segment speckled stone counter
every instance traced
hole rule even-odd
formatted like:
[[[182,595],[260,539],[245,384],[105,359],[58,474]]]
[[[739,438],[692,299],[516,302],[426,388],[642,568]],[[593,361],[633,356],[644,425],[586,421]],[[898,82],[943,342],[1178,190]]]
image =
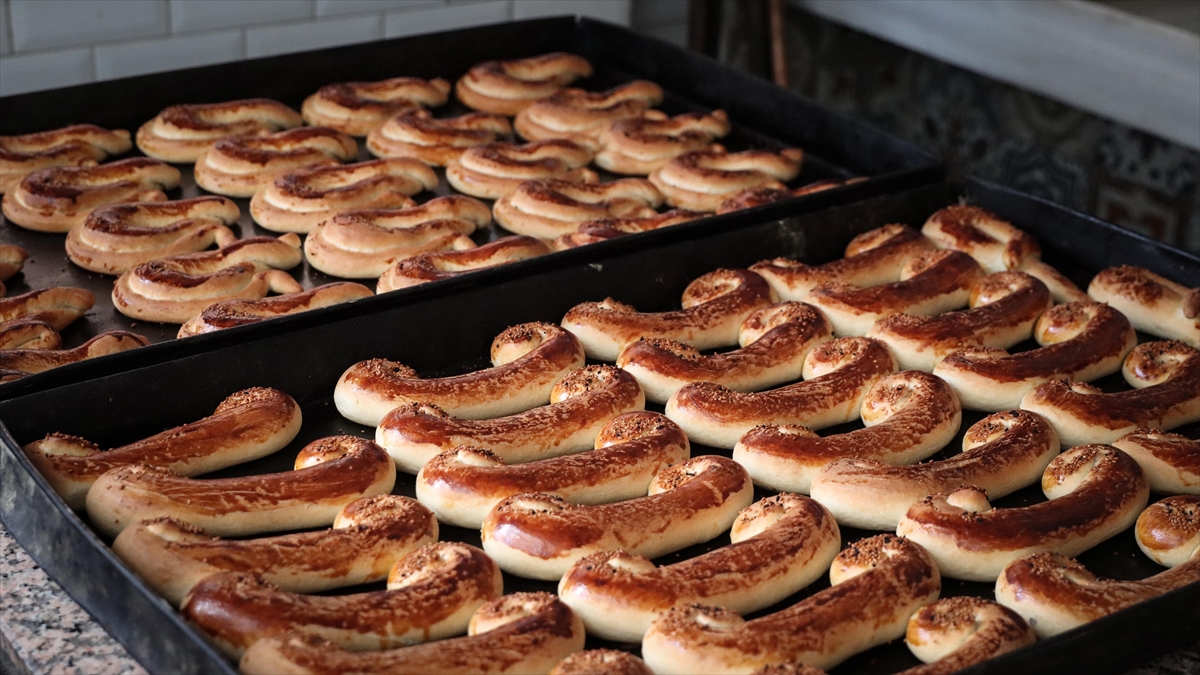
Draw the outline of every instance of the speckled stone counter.
[[[38,566],[0,524],[0,673],[19,675],[99,675],[122,674],[143,675],[147,672]],[[1132,671],[1127,675],[1197,675],[1200,671],[1200,641],[1191,646],[1163,657]]]

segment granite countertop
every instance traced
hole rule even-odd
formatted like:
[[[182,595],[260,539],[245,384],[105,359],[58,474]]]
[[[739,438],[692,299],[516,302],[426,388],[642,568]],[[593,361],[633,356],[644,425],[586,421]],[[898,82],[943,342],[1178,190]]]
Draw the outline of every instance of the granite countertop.
[[[36,564],[0,524],[0,673],[18,675],[103,675],[118,674],[143,675],[147,672],[57,584]],[[1127,675],[1194,675],[1200,671],[1200,641],[1191,646],[1169,654],[1132,671]]]

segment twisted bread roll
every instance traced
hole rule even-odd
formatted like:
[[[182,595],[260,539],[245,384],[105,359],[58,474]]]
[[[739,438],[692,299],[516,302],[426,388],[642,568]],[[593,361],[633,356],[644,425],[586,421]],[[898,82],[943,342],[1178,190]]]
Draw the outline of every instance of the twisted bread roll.
[[[34,171],[59,166],[92,166],[109,156],[123,154],[132,148],[129,132],[124,130],[109,131],[95,125],[79,124],[48,131],[12,136],[0,136],[0,194],[5,193],[17,186],[25,176]]]
[[[96,166],[74,167],[57,167],[36,171],[27,175],[16,188],[5,193],[2,200],[2,212],[13,223],[27,229],[44,232],[64,233],[81,224],[92,210],[108,204],[143,201],[167,201],[165,191],[180,186],[181,175],[178,170],[154,159],[138,157]]]
[[[1200,289],[1191,289],[1142,268],[1130,266],[1106,268],[1094,277],[1088,287],[1088,295],[1094,300],[1106,303],[1126,315],[1136,329],[1163,338],[1181,341],[1200,349]]]
[[[293,233],[278,238],[258,237],[238,241],[216,250],[189,254],[143,263],[124,273],[114,283],[112,298],[115,308],[130,318],[158,322],[183,324],[213,303],[230,300],[255,300],[263,298],[271,291],[278,293],[298,293],[302,289],[295,279],[282,270],[294,267],[301,262],[299,238]]]
[[[1190,495],[1167,497],[1151,505],[1140,515],[1135,525],[1135,535],[1139,549],[1158,564],[1172,568],[1197,561],[1196,551],[1200,549],[1200,496]]]
[[[1040,384],[1060,379],[1086,382],[1116,372],[1136,343],[1136,335],[1128,320],[1119,312],[1103,304],[1086,301],[1058,305],[1043,313],[1035,326],[1034,338],[1042,347],[1010,355],[1001,349],[968,349],[945,357],[933,368],[933,373],[947,381],[956,391],[964,408],[985,411],[998,411],[1021,407],[1022,398]]]
[[[755,187],[785,188],[783,184],[799,175],[804,152],[800,149],[790,148],[779,151],[753,150],[727,154],[724,150],[697,150],[677,156],[652,171],[648,178],[663,194],[667,203],[673,206],[698,211],[715,212],[723,201],[742,190]]]
[[[304,291],[254,300],[234,300],[219,302],[208,306],[198,315],[184,323],[177,334],[177,339],[253,323],[277,317],[309,311],[372,296],[371,290],[360,284],[348,282],[335,282]]]
[[[219,572],[239,572],[256,575],[287,592],[310,593],[385,580],[396,559],[438,539],[438,525],[434,514],[414,499],[396,495],[380,495],[352,501],[339,512],[331,529],[244,540],[215,538],[201,529],[174,518],[164,517],[135,523],[123,530],[113,542],[113,551],[167,601],[178,607],[189,590],[203,579]]]
[[[518,145],[502,142],[473,146],[446,164],[446,177],[451,186],[460,192],[479,198],[497,199],[516,190],[523,182],[536,179],[559,178],[567,181],[595,183],[599,180],[596,173],[584,167],[594,158],[590,149],[567,140],[553,139]]]
[[[450,377],[423,380],[411,368],[382,358],[354,364],[340,377],[335,389],[334,400],[339,412],[353,422],[377,427],[385,415],[394,408],[411,403],[427,403],[437,406],[451,415],[468,419],[488,419],[525,411],[548,402],[554,385],[565,375],[585,364],[583,348],[573,336],[557,326],[536,322],[513,326],[499,334],[491,345],[492,368]]]
[[[44,321],[33,319],[19,319],[0,324],[0,350],[19,349],[58,349],[61,345],[61,337],[51,324]]]
[[[136,136],[137,148],[151,157],[174,163],[194,163],[204,151],[220,140],[240,136],[261,136],[275,131],[302,126],[303,120],[299,114],[278,102],[262,98],[238,100],[220,103],[175,105],[165,109],[157,116],[140,127]]]
[[[210,192],[235,197],[251,197],[262,187],[270,184],[275,178],[288,171],[310,166],[332,166],[354,159],[357,154],[357,146],[352,137],[334,130],[322,127],[300,127],[262,136],[242,136],[219,141],[201,153],[195,162],[194,173],[196,184]]]
[[[992,509],[983,490],[971,487],[926,497],[911,507],[897,525],[897,533],[923,545],[937,561],[944,576],[973,581],[992,581],[1010,562],[1036,551],[1050,551],[1073,557],[1131,526],[1148,501],[1149,489],[1143,472],[1133,459],[1111,446],[1085,445],[1070,450],[1052,460],[1042,477],[1042,490],[1050,501],[1019,508]]]
[[[550,252],[550,248],[539,239],[525,236],[510,236],[501,238],[483,245],[458,251],[448,251],[424,253],[397,261],[382,274],[377,284],[377,292],[382,293],[430,282],[454,278],[478,269],[503,265],[540,256]]]
[[[1050,293],[1040,281],[1022,272],[1000,272],[977,280],[971,289],[968,310],[947,313],[938,316],[920,317],[909,314],[892,314],[877,320],[865,335],[884,341],[897,357],[900,368],[931,372],[942,358],[956,351],[972,348],[1007,349],[1031,337],[1037,319],[1053,305]]]
[[[862,400],[861,415],[866,428],[822,438],[805,428],[794,426],[763,426],[752,429],[741,437],[734,449],[733,458],[745,467],[757,485],[808,494],[819,471],[828,463],[844,458],[875,460],[890,465],[911,464],[926,458],[944,447],[956,434],[961,423],[961,409],[952,390],[938,378],[918,371],[906,371],[885,376],[873,385]]]
[[[679,209],[674,209],[646,217],[617,217],[586,221],[580,224],[575,232],[564,234],[556,238],[552,244],[554,250],[563,250],[623,236],[658,229],[703,217],[707,214]]]
[[[48,323],[56,330],[62,330],[94,306],[95,298],[91,292],[84,289],[68,287],[51,287],[7,298],[0,298],[0,325],[19,320],[33,320]]]
[[[613,123],[621,120],[646,116],[650,108],[661,103],[663,99],[663,91],[657,84],[644,80],[637,80],[602,92],[592,92],[572,88],[564,89],[527,107],[515,115],[514,126],[521,137],[527,140],[566,139],[596,149],[599,135]],[[665,120],[666,114],[654,111],[652,116]]]
[[[628,175],[647,175],[672,159],[687,152],[721,148],[711,143],[714,139],[727,135],[732,127],[724,110],[715,110],[711,114],[689,113],[661,120],[657,115],[647,115],[615,122],[600,133],[598,140],[600,147],[595,159],[597,166],[614,173]]]
[[[486,113],[471,113],[452,118],[435,119],[426,111],[417,111],[412,113],[397,115],[378,128],[368,134],[366,144],[369,151],[376,156],[385,158],[400,157],[413,158],[434,166],[444,166],[456,159],[468,148],[493,143],[512,132],[512,127],[505,116]]]
[[[849,458],[835,460],[822,467],[812,479],[811,495],[835,515],[839,523],[852,527],[885,531],[894,530],[910,506],[929,495],[948,492],[964,486],[978,487],[995,500],[1038,481],[1051,461],[1061,451],[1058,437],[1051,425],[1039,415],[1020,410],[992,414],[968,429],[962,443],[962,453],[947,460],[896,466],[873,459]]]
[[[740,512],[731,527],[731,545],[672,565],[657,567],[645,558],[618,551],[596,553],[576,561],[559,583],[559,596],[582,618],[589,633],[605,639],[628,642],[641,641],[653,621],[675,605],[701,603],[719,605],[744,614],[773,605],[814,582],[827,570],[840,548],[840,532],[831,515],[816,502],[800,495],[784,493],[758,501]]]
[[[547,240],[575,231],[582,222],[607,217],[627,217],[644,218],[656,216],[655,208],[662,203],[662,194],[647,180],[635,178],[626,178],[602,184],[577,183],[561,180],[535,180],[523,182],[513,191],[498,199],[493,208],[496,222],[510,231]]]
[[[635,377],[651,402],[664,403],[679,389],[693,382],[714,383],[739,392],[757,391],[801,378],[805,357],[816,345],[832,338],[829,322],[815,308],[801,303],[781,303],[758,309],[742,323],[738,336],[739,350],[703,356],[694,347],[678,342],[654,338],[638,340],[627,345],[618,356],[616,363]]]
[[[222,248],[237,241],[237,236],[229,228],[241,217],[237,205],[224,197],[208,196],[177,201],[118,204],[97,208],[88,215],[82,226],[68,232],[65,244],[67,255],[75,264],[90,271],[118,276],[142,263],[204,250],[215,243]]]
[[[794,189],[767,187],[754,187],[739,192],[721,202],[717,209],[719,215],[735,211],[752,208],[793,198],[813,194],[827,190],[868,180],[865,176],[846,180],[828,179],[819,180]]]
[[[878,380],[896,370],[895,359],[881,342],[865,338],[840,338],[818,344],[805,357],[803,372],[805,381],[768,391],[748,394],[735,392],[719,385],[701,382],[684,386],[671,396],[665,407],[666,414],[683,428],[693,441],[716,447],[733,448],[745,434],[760,425],[801,425],[815,430],[856,420],[867,393]]]
[[[854,543],[835,558],[829,574],[833,587],[819,592],[786,609],[747,622],[732,610],[698,604],[679,604],[654,622],[642,642],[643,657],[656,673],[725,673],[746,672],[775,663],[800,662],[824,668],[833,667],[852,655],[904,635],[908,618],[922,606],[937,600],[941,584],[937,564],[920,546],[894,535],[880,535]]]
[[[1200,351],[1181,342],[1163,341],[1142,344],[1134,348],[1125,360],[1123,375],[1134,390],[1115,393],[1105,393],[1090,385],[1057,380],[1041,384],[1024,396],[1020,407],[1045,415],[1056,428],[1064,444],[1071,446],[1089,443],[1110,443],[1140,427],[1149,427],[1166,430],[1200,420]]]
[[[573,654],[562,660],[549,671],[549,675],[654,675],[642,659],[629,653],[610,649],[594,649]]]
[[[857,235],[847,247],[844,258],[819,266],[811,266],[785,258],[765,260],[752,265],[750,269],[765,278],[781,299],[791,301],[804,301],[814,288],[825,283],[838,282],[863,287],[871,287],[900,281],[902,272],[910,261],[933,248],[933,243],[914,229],[898,224],[891,224]]]
[[[0,244],[0,282],[6,281],[17,274],[22,270],[24,263],[28,258],[28,253],[22,248],[16,245],[4,244]],[[0,298],[4,295],[0,292]]]
[[[0,370],[5,373],[3,381],[10,381],[31,374],[39,373],[55,368],[89,359],[117,353],[149,345],[149,340],[143,336],[127,331],[108,331],[95,336],[73,349],[11,349],[0,352]]]
[[[971,289],[983,276],[980,266],[967,255],[956,251],[935,251],[922,254],[909,260],[901,271],[900,281],[867,288],[861,288],[838,282],[829,282],[816,287],[805,300],[819,309],[828,317],[836,334],[840,336],[865,335],[875,322],[893,314],[908,314],[920,316],[933,316],[961,308],[967,304]]]
[[[217,536],[242,536],[267,532],[329,526],[344,506],[363,497],[390,493],[395,483],[395,467],[386,453],[373,442],[350,436],[332,436],[309,443],[297,456],[294,471],[245,477],[201,480],[183,477],[164,469],[139,464],[115,467],[98,478],[87,495],[86,510],[95,528],[113,538],[128,526],[149,518],[171,517],[199,527]]]
[[[1200,440],[1194,440],[1178,434],[1165,433],[1145,428],[1140,428],[1117,439],[1112,445],[1125,452],[1135,459],[1145,472],[1152,491],[1177,494],[1187,493],[1200,495]]]
[[[303,595],[284,591],[258,576],[236,572],[220,572],[194,585],[182,602],[181,614],[207,634],[227,655],[239,659],[254,642],[295,631],[320,636],[342,648],[357,651],[392,649],[455,636],[464,632],[474,611],[503,593],[501,571],[482,550],[457,542],[430,543],[398,559],[388,575],[387,590],[335,596]]]
[[[485,61],[471,68],[456,84],[455,93],[460,102],[473,109],[510,116],[515,115],[538,100],[549,97],[577,79],[591,77],[593,70],[588,60],[576,55],[562,52],[556,52],[534,57],[505,61]]]
[[[754,311],[773,302],[771,289],[761,277],[747,270],[720,269],[695,279],[684,290],[681,302],[682,310],[657,313],[640,313],[633,307],[608,298],[603,301],[579,304],[568,311],[561,322],[562,326],[579,338],[590,358],[613,362],[626,345],[640,338],[663,338],[689,344],[701,351],[736,344],[739,327]]]
[[[439,178],[428,166],[416,160],[403,158],[367,161],[348,165],[318,166],[302,168],[284,173],[254,193],[250,203],[250,213],[258,224],[271,231],[309,233],[320,223],[340,213],[354,210],[403,208],[415,205],[409,197],[423,191],[436,188]]]
[[[664,469],[651,481],[647,496],[618,503],[589,506],[575,505],[556,495],[541,493],[518,494],[501,501],[485,518],[481,532],[484,550],[506,571],[524,577],[558,581],[576,561],[592,553],[621,549],[650,559],[713,539],[730,527],[739,512],[753,500],[753,486],[744,469],[731,460],[718,456],[702,456]]]
[[[300,114],[309,125],[329,127],[352,136],[365,136],[381,126],[391,117],[429,107],[437,107],[446,104],[451,87],[449,82],[440,78],[430,80],[408,77],[398,77],[374,82],[349,82],[326,85],[303,101]]]
[[[597,436],[614,417],[644,409],[644,396],[636,381],[627,372],[611,366],[595,365],[574,370],[555,383],[549,394],[550,405],[541,405],[506,417],[474,420],[453,418],[436,406],[414,402],[400,405],[383,416],[376,431],[376,441],[389,452],[401,470],[415,474],[437,454],[465,445],[485,447],[503,463],[519,464],[592,449]]]
[[[1058,271],[1040,260],[1041,250],[1035,238],[992,213],[978,207],[962,205],[953,205],[934,212],[922,228],[922,232],[942,248],[963,251],[977,260],[989,274],[1007,270],[1021,270],[1037,278],[1046,285],[1055,301],[1061,303],[1087,300],[1088,296]]]
[[[1032,644],[1036,639],[1034,632],[1020,616],[1004,606],[972,596],[959,596],[943,599],[922,608],[909,619],[905,640],[911,652],[926,664],[903,671],[899,675],[949,675],[994,657]]]
[[[583,649],[585,635],[582,623],[565,604],[549,593],[516,593],[503,596],[481,607],[471,618],[468,636],[400,649],[375,652],[346,652],[320,636],[296,634],[259,641],[245,652],[238,669],[246,675],[341,675],[347,673],[388,673],[392,675],[425,675],[432,672],[447,675],[494,675],[545,672],[566,656]]]
[[[467,235],[491,222],[491,212],[484,204],[472,198],[455,195],[436,198],[420,205],[397,210],[365,210],[340,213],[319,225],[307,236],[304,247],[306,257],[312,266],[328,274],[350,278],[378,278],[398,260],[429,252],[472,249],[476,245]]]

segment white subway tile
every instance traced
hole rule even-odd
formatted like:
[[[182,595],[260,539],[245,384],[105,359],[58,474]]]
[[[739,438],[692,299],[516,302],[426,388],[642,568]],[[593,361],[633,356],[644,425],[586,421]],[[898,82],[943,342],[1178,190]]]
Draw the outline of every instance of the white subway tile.
[[[422,9],[445,4],[440,0],[316,0],[316,12],[318,17],[372,12],[391,11],[409,11],[415,9]]]
[[[245,26],[313,18],[313,0],[170,0],[172,30],[177,33],[202,31]]]
[[[95,48],[95,63],[97,79],[104,80],[219,63],[240,59],[244,56],[242,33],[239,29],[222,32],[183,36],[113,45],[100,45]]]
[[[491,0],[493,1],[460,4],[434,9],[387,14],[385,20],[385,36],[389,38],[443,31],[472,26],[504,22],[511,19],[510,3],[506,0]]]
[[[164,36],[168,33],[166,0],[109,0],[85,2],[76,0],[10,0],[9,6],[14,49],[18,52],[41,49],[87,45],[116,40]]]
[[[86,48],[18,55],[0,57],[0,96],[63,87],[93,81],[93,67],[91,50]]]
[[[517,20],[549,16],[572,15],[586,16],[625,26],[630,25],[630,0],[514,0],[513,9],[513,18]]]
[[[278,26],[246,29],[247,57],[256,57],[311,50],[375,40],[382,37],[382,17],[375,14],[341,19],[330,19]]]
[[[9,36],[8,5],[7,0],[0,0],[0,54],[8,54],[11,50],[11,42]]]

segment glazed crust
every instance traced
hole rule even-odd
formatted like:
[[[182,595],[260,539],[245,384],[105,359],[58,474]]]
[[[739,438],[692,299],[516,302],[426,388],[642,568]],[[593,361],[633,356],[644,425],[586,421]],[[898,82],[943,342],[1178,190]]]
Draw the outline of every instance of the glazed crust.
[[[640,338],[660,338],[681,342],[702,350],[735,345],[741,324],[756,310],[772,303],[772,290],[761,277],[747,270],[720,269],[697,278],[683,291],[682,310],[657,313],[641,313],[632,307],[608,298],[603,301],[580,304],[568,311],[560,324],[582,342],[589,358],[610,362],[615,361],[624,346]]]
[[[0,352],[0,371],[5,374],[0,377],[0,381],[9,381],[26,375],[39,373],[55,368],[89,359],[117,353],[149,345],[149,340],[143,336],[127,331],[108,331],[95,336],[73,349],[13,349]]]
[[[1200,495],[1178,495],[1163,499],[1151,505],[1139,516],[1134,528],[1136,541],[1143,553],[1160,565],[1174,568],[1196,560],[1200,544]]]
[[[553,139],[517,145],[505,142],[497,142],[471,147],[446,165],[446,177],[452,187],[462,193],[480,198],[498,199],[514,191],[526,180],[557,178],[573,182],[599,183],[598,175],[586,167],[594,157],[590,149],[567,140]]]
[[[1113,442],[1114,446],[1132,456],[1146,473],[1151,489],[1156,492],[1200,495],[1200,440],[1194,440],[1181,435],[1142,428],[1125,435]]]
[[[168,601],[177,607],[190,589],[204,578],[223,571],[257,575],[287,592],[310,593],[385,580],[396,559],[438,538],[438,523],[433,513],[415,500],[396,495],[378,495],[353,501],[339,512],[331,529],[252,539],[220,539],[182,521],[167,517],[142,521],[124,529],[113,543],[113,551]]]
[[[58,349],[61,345],[61,337],[50,323],[34,319],[18,319],[0,324],[0,350],[19,349]]]
[[[807,195],[867,180],[867,178],[853,178],[847,180],[825,179],[816,181],[794,189],[763,187],[749,188],[737,193],[721,202],[717,210],[718,215],[740,210],[752,208]]]
[[[747,188],[764,187],[784,188],[783,184],[799,175],[804,152],[800,149],[790,148],[775,152],[764,150],[751,150],[729,154],[723,150],[699,150],[686,153],[673,158],[650,173],[648,178],[664,196],[667,203],[674,207],[706,212],[715,212],[726,199]]]
[[[524,493],[503,500],[487,515],[482,528],[483,549],[508,572],[529,578],[557,580],[580,558],[601,551],[622,549],[636,555],[652,558],[710,540],[729,528],[739,511],[751,503],[754,487],[743,469],[730,459],[718,456],[702,456],[664,469],[651,482],[648,496],[617,503],[591,506],[574,505],[557,496],[543,493]]]
[[[1130,266],[1119,266],[1103,270],[1093,278],[1088,288],[1088,295],[1094,300],[1108,304],[1124,314],[1138,330],[1163,338],[1181,341],[1200,349],[1200,289],[1191,289],[1142,268]]]
[[[913,505],[898,525],[896,532],[922,545],[932,554],[945,577],[992,582],[1011,561],[1037,551],[1054,551],[1072,557],[1129,528],[1148,501],[1149,489],[1142,471],[1130,457],[1110,446],[1086,445],[1075,448],[1053,459],[1042,476],[1042,490],[1050,500],[1027,507],[992,509],[983,490],[967,488],[930,496]]]
[[[937,599],[941,584],[937,566],[922,548],[902,538],[885,534],[856,542],[836,557],[829,574],[833,585],[782,611],[748,621],[729,609],[698,604],[679,604],[654,622],[642,643],[643,657],[656,673],[664,674],[748,672],[774,663],[799,662],[823,668],[833,667],[850,656],[904,635],[908,618],[921,607]]]
[[[549,675],[654,675],[642,659],[627,652],[609,649],[595,649],[572,654],[561,661],[550,670]]]
[[[929,495],[948,492],[964,486],[979,487],[995,500],[1038,481],[1053,458],[1059,454],[1060,446],[1057,434],[1049,423],[1038,414],[1018,410],[992,414],[968,429],[963,439],[962,453],[946,460],[896,466],[875,459],[857,458],[838,459],[822,467],[812,480],[811,495],[832,512],[840,524],[863,529],[893,531],[910,506]]]
[[[657,115],[651,114],[614,122],[601,132],[598,138],[600,148],[595,159],[597,166],[614,173],[626,175],[647,175],[674,158],[687,152],[722,148],[712,143],[714,139],[727,135],[733,129],[724,110],[715,110],[711,114],[689,113],[665,119]]]
[[[477,247],[467,249],[424,253],[397,261],[382,274],[377,284],[376,292],[382,293],[430,282],[453,278],[480,269],[507,264],[540,256],[550,252],[550,247],[541,240],[526,236],[511,236],[501,238]]]
[[[335,404],[342,415],[361,424],[376,426],[391,409],[409,403],[429,403],[456,417],[467,419],[488,419],[525,411],[546,403],[556,382],[566,374],[583,366],[585,359],[582,346],[571,334],[552,324],[530,323],[512,327],[501,333],[493,342],[491,351],[494,367],[462,375],[433,379],[420,379],[413,370],[396,362],[380,359],[361,362],[350,367],[340,378],[334,392]]]
[[[242,136],[221,140],[200,154],[195,163],[194,174],[197,185],[210,192],[233,197],[251,197],[261,188],[267,186],[278,176],[291,170],[314,166],[335,166],[340,162],[351,161],[357,154],[357,145],[350,136],[326,127],[302,127],[260,136]]]
[[[207,307],[198,315],[182,325],[177,337],[181,338],[259,322],[276,317],[309,311],[372,296],[371,290],[360,284],[348,282],[334,282],[305,291],[255,300],[235,300],[216,303]]]
[[[577,79],[590,77],[593,72],[591,64],[580,56],[562,52],[555,52],[535,57],[505,61],[487,61],[474,66],[456,83],[455,94],[462,103],[475,110],[511,116],[517,114],[537,101],[549,97]]]
[[[943,599],[922,608],[909,619],[906,635],[906,643],[912,653],[927,664],[903,671],[899,675],[950,675],[968,667],[1033,643],[1037,638],[1027,623],[1015,612],[997,603],[971,596],[959,596]]]
[[[561,235],[555,239],[552,245],[554,250],[564,250],[622,236],[649,231],[694,220],[707,214],[679,209],[673,209],[665,212],[641,218],[633,217],[608,218],[586,221],[580,224],[575,232]]]
[[[84,289],[68,287],[52,287],[6,298],[0,298],[0,325],[19,320],[42,321],[61,331],[94,306],[95,298],[91,292]]]
[[[132,148],[129,132],[124,130],[107,130],[91,124],[79,124],[53,130],[14,136],[0,136],[0,194],[5,193],[17,186],[25,176],[34,171],[59,166],[92,166],[109,156],[123,154]]]
[[[732,525],[730,545],[684,561],[659,567],[643,557],[621,551],[597,552],[576,562],[559,583],[559,597],[582,617],[589,633],[605,639],[626,642],[640,642],[653,621],[678,603],[719,605],[744,614],[768,607],[804,588],[823,575],[839,551],[840,532],[831,515],[817,502],[799,495],[784,493],[758,501],[742,511]]]
[[[21,272],[25,262],[29,257],[27,251],[19,246],[8,244],[0,244],[0,285],[12,277]],[[0,288],[0,298],[4,295],[3,290]]]
[[[590,92],[575,88],[564,89],[527,107],[515,116],[514,128],[525,140],[567,139],[595,149],[600,134],[617,120],[643,117],[650,108],[662,102],[663,94],[661,87],[649,81],[638,80],[601,92]]]
[[[452,118],[434,118],[425,111],[398,115],[390,119],[382,126],[368,133],[366,144],[369,151],[376,156],[385,158],[400,157],[416,159],[433,166],[444,166],[460,157],[468,148],[493,143],[512,132],[512,127],[505,116],[487,113],[470,113]]]
[[[301,116],[283,104],[267,99],[247,99],[218,103],[175,105],[164,109],[158,116],[139,127],[136,139],[138,148],[148,156],[172,163],[193,163],[206,150],[220,140],[236,136],[262,136],[279,130],[302,126],[303,120]]]
[[[348,82],[326,85],[305,99],[301,108],[301,115],[309,125],[329,127],[352,136],[365,136],[382,125],[391,117],[427,107],[439,107],[447,102],[451,87],[449,82],[440,78],[430,80],[408,77],[399,77],[373,82]]]
[[[333,436],[312,442],[298,454],[295,471],[244,477],[200,480],[180,476],[168,470],[142,465],[119,466],[103,474],[89,490],[85,506],[92,523],[100,532],[113,537],[132,524],[148,518],[169,516],[202,528],[217,536],[243,536],[257,533],[329,526],[343,507],[362,497],[390,493],[395,483],[395,465],[376,443],[351,436]]]
[[[514,190],[497,200],[493,208],[496,223],[515,233],[550,240],[574,231],[585,221],[611,217],[627,217],[644,218],[657,216],[655,208],[662,203],[662,196],[651,182],[638,178],[625,178],[601,184],[581,183],[552,179],[524,181]]]

